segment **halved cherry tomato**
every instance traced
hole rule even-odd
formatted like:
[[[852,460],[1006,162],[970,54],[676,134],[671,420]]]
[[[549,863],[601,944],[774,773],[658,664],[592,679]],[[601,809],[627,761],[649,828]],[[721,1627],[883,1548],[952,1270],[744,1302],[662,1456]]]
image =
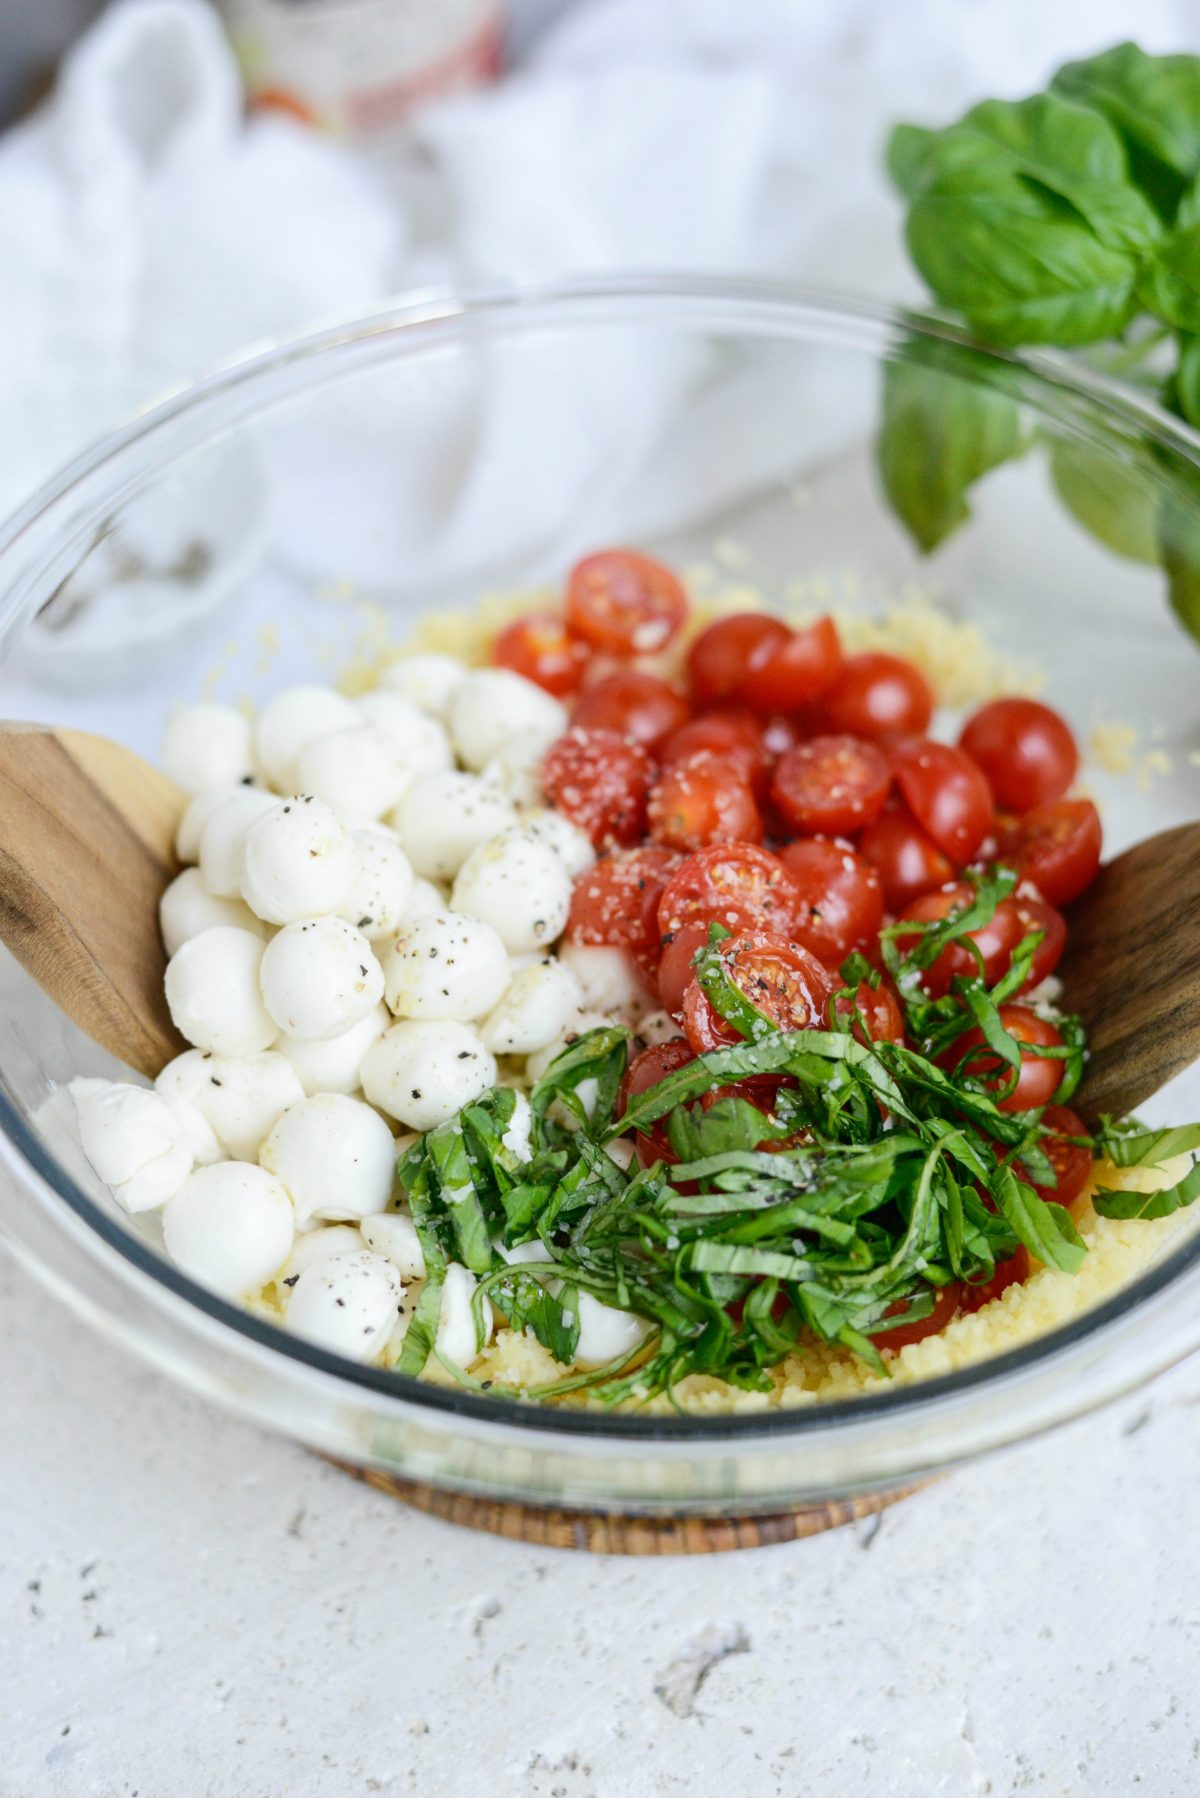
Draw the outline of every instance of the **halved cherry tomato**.
[[[920,827],[959,868],[971,860],[983,840],[993,816],[992,796],[986,779],[969,756],[951,746],[924,739],[914,739],[898,745],[891,756],[896,783]]]
[[[689,760],[696,753],[706,752],[714,754],[737,765],[746,781],[759,793],[765,788],[769,773],[769,758],[764,746],[762,729],[751,710],[734,702],[711,708],[672,731],[657,753],[664,768]]]
[[[795,720],[781,714],[765,719],[762,728],[762,743],[769,763],[778,761],[801,740],[801,733]]]
[[[900,1324],[877,1335],[874,1339],[880,1349],[899,1350],[941,1332],[957,1313],[964,1288],[960,1283],[952,1281],[944,1287],[933,1289],[933,1308],[929,1315],[911,1324]],[[885,1317],[903,1314],[907,1307],[899,1301],[885,1312]]]
[[[722,944],[720,951],[726,974],[751,1003],[782,1031],[824,1028],[827,1006],[837,982],[813,955],[784,938],[767,932],[749,931]],[[684,1026],[688,1039],[698,1053],[740,1041],[738,1033],[715,1011],[697,980],[691,981],[684,995]]]
[[[963,1313],[974,1313],[999,1296],[1010,1286],[1027,1280],[1031,1270],[1031,1260],[1027,1250],[1021,1245],[1013,1255],[996,1264],[991,1279],[981,1284],[962,1283],[959,1288],[959,1306]]]
[[[650,844],[610,855],[576,878],[566,930],[567,939],[580,944],[625,947],[632,951],[656,952],[659,940],[658,908],[665,885],[678,864],[678,856],[661,846]]]
[[[748,671],[735,690],[738,698],[762,714],[793,712],[817,699],[830,688],[842,667],[842,649],[837,630],[831,618],[825,616],[790,635],[763,664]]]
[[[1010,811],[1023,812],[1062,798],[1074,780],[1078,765],[1078,750],[1071,729],[1057,712],[1036,700],[1012,697],[994,700],[980,708],[967,723],[960,736],[960,746],[977,763],[986,776],[997,805]]]
[[[634,740],[654,752],[663,741],[688,720],[689,712],[686,702],[670,685],[654,676],[633,669],[625,669],[607,676],[585,687],[576,702],[572,714],[572,725],[587,729],[607,729]]]
[[[662,938],[657,973],[657,986],[661,1007],[673,1016],[681,1016],[685,992],[695,978],[694,956],[707,942],[709,926],[701,921],[674,928]]]
[[[838,967],[852,950],[873,945],[883,919],[884,902],[882,886],[875,868],[847,845],[821,836],[789,842],[777,854],[797,890],[799,901],[791,926],[792,937],[830,967]]]
[[[663,565],[635,551],[617,549],[594,554],[579,562],[569,576],[565,608],[568,627],[578,636],[601,649],[623,656],[660,652],[671,640],[684,622],[688,608],[687,596],[677,577]]]
[[[1097,810],[1089,799],[1062,800],[1032,809],[1020,819],[1011,848],[1023,880],[1033,883],[1044,900],[1057,907],[1069,904],[1089,886],[1099,869],[1103,834]]]
[[[1023,1056],[1016,1090],[997,1102],[999,1111],[1010,1113],[1039,1108],[1050,1103],[1061,1082],[1064,1065],[1062,1060],[1033,1054]],[[942,1059],[983,1081],[991,1089],[1007,1086],[1012,1073],[992,1049],[987,1048],[981,1030],[973,1029],[956,1040]],[[1055,1026],[1026,1006],[1004,1005],[999,1008],[999,1018],[1006,1031],[1020,1044],[1028,1044],[1034,1049],[1061,1046],[1062,1038]]]
[[[1049,1106],[1044,1113],[1042,1123],[1050,1130],[1061,1134],[1042,1139],[1039,1145],[1048,1158],[1057,1176],[1057,1185],[1034,1185],[1041,1197],[1069,1207],[1078,1199],[1090,1181],[1094,1162],[1090,1149],[1063,1139],[1089,1135],[1087,1127],[1077,1113],[1067,1107]]]
[[[881,810],[892,782],[887,759],[875,744],[845,735],[817,737],[797,745],[782,758],[772,779],[772,796],[781,815],[795,830],[833,835],[860,831]]]
[[[766,664],[789,639],[791,632],[782,619],[767,614],[739,613],[715,621],[700,632],[688,650],[687,669],[690,688],[695,704],[702,705],[734,695],[745,679]]]
[[[694,1053],[686,1041],[681,1037],[648,1048],[638,1055],[628,1067],[621,1086],[616,1108],[618,1117],[624,1116],[630,1101],[661,1082],[664,1078],[695,1059]],[[665,1120],[657,1120],[648,1133],[635,1133],[635,1147],[640,1164],[647,1167],[659,1159],[672,1164],[679,1160],[670,1146],[666,1132]]]
[[[646,751],[611,731],[572,729],[551,746],[543,765],[542,778],[548,799],[560,812],[586,832],[597,848],[638,843],[645,834],[647,800],[654,776],[654,765]]]
[[[897,914],[922,894],[942,886],[954,878],[955,870],[949,859],[920,827],[904,805],[897,803],[886,807],[864,830],[858,846],[860,855],[877,870],[883,887],[885,901],[889,910]]]
[[[827,730],[871,738],[902,735],[922,735],[927,728],[934,708],[934,695],[926,679],[913,664],[901,658],[881,652],[865,652],[846,658],[838,677],[822,701]]]
[[[989,986],[999,980],[1010,964],[1012,952],[1026,933],[1020,917],[1009,901],[1002,901],[989,923],[970,933],[968,939],[982,955],[982,968],[964,941],[948,944],[923,973],[921,984],[930,997],[939,998],[948,993],[955,976],[982,977]],[[923,895],[906,907],[901,916],[901,922],[937,923],[967,908],[974,900],[974,889],[966,882],[958,882],[939,890]],[[912,937],[900,936],[896,938],[897,947],[907,953],[917,946],[918,937],[915,932]]]
[[[561,617],[550,613],[533,613],[517,619],[500,633],[492,649],[492,663],[513,670],[560,699],[578,690],[590,653],[587,645],[569,633]]]
[[[836,1015],[851,1018],[856,1008],[865,1024],[867,1037],[874,1042],[903,1042],[905,1033],[903,1014],[898,1000],[888,981],[882,980],[877,988],[864,981],[858,988],[852,1002],[849,997],[839,997],[835,1003]],[[864,1041],[863,1032],[856,1018],[851,1028],[851,1033],[859,1042]]]
[[[780,858],[752,843],[731,842],[698,851],[679,864],[666,887],[659,908],[659,927],[664,936],[691,922],[718,923],[735,933],[756,927],[789,937],[798,901],[797,891]]]
[[[703,750],[686,761],[664,770],[650,793],[647,810],[649,831],[656,841],[690,852],[719,842],[761,842],[764,833],[762,821],[753,793],[736,764]]]
[[[1037,930],[1044,933],[1042,942],[1034,953],[1028,977],[1020,991],[1030,991],[1054,972],[1062,956],[1067,941],[1067,924],[1060,912],[1052,906],[1041,901],[1021,896],[1015,896],[1003,902],[1004,906],[1012,910],[1020,922],[1022,938]]]

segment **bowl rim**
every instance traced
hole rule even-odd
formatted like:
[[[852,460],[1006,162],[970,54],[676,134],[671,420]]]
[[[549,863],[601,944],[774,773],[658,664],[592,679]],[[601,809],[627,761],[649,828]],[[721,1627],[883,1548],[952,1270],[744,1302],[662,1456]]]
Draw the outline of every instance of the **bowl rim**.
[[[162,438],[167,462],[229,430],[229,415],[213,418],[207,435],[186,428],[219,413],[231,396],[255,397],[271,377],[317,360],[386,352],[398,337],[415,353],[476,328],[570,328],[598,310],[616,325],[633,316],[648,323],[665,310],[678,323],[738,328],[805,341],[819,337],[893,361],[906,340],[922,340],[970,351],[982,367],[1005,368],[1029,389],[1048,390],[1200,469],[1200,434],[1121,382],[1058,354],[996,349],[942,316],[784,282],[701,275],[631,275],[463,293],[418,292],[298,334],[250,346],[203,377],[181,384],[71,459],[0,524],[0,582],[27,538],[35,541],[34,567],[0,595],[0,644],[17,628],[46,565],[36,554],[37,533],[74,532],[54,553],[65,559],[86,534],[101,498],[110,508],[130,491],[104,473]],[[856,1397],[742,1413],[661,1415],[583,1410],[446,1387],[344,1359],[199,1286],[92,1200],[46,1149],[0,1085],[0,1128],[49,1201],[62,1201],[79,1221],[164,1303],[179,1302],[236,1339],[357,1390],[442,1415],[508,1426],[538,1437],[701,1444],[793,1442],[883,1419],[898,1421],[944,1411],[971,1396],[1036,1380],[1129,1321],[1200,1269],[1200,1232],[1171,1247],[1118,1292],[1067,1322],[1021,1345],[952,1372]],[[1129,1389],[1200,1344],[1200,1316],[1161,1354],[1112,1355],[1108,1376],[1073,1395],[1067,1388],[1044,1411],[1036,1429],[1062,1422]],[[995,1446],[1013,1435],[998,1422],[976,1446]]]

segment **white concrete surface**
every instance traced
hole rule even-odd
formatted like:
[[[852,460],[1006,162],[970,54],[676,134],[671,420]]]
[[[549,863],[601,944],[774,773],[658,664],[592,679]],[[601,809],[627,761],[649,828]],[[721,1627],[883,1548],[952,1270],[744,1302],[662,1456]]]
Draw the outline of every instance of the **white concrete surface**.
[[[959,1473],[876,1521],[789,1547],[687,1562],[626,1561],[544,1552],[472,1535],[407,1511],[286,1444],[229,1421],[72,1325],[57,1304],[0,1258],[0,1795],[4,1798],[349,1798],[372,1793],[529,1798],[774,1798],[929,1798],[1034,1792],[1058,1798],[1173,1798],[1200,1790],[1200,1538],[1193,1524],[1200,1471],[1200,1361],[1177,1371],[1145,1395],[1047,1440]]]

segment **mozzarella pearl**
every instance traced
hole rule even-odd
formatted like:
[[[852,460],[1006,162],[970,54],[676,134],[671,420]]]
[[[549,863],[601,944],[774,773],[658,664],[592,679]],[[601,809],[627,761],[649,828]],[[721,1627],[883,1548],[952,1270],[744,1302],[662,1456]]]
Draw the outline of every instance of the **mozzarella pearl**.
[[[227,1299],[242,1299],[273,1279],[287,1259],[294,1237],[293,1205],[281,1183],[264,1169],[241,1162],[229,1161],[195,1171],[168,1202],[163,1215],[164,1242],[173,1261],[187,1275]]]
[[[128,1083],[81,1078],[72,1081],[69,1088],[76,1107],[82,1147],[97,1176],[109,1186],[125,1211],[135,1213],[159,1207],[179,1189],[192,1171],[193,1155],[185,1130],[156,1091]]]
[[[175,848],[178,860],[185,865],[198,863],[200,840],[204,824],[219,804],[233,793],[244,790],[246,782],[232,787],[222,786],[205,789],[190,799],[181,817],[176,833]]]
[[[576,1014],[569,1028],[552,1042],[531,1054],[526,1063],[525,1075],[531,1084],[541,1079],[557,1056],[581,1036],[592,1030],[609,1026],[612,1020],[603,1012],[583,1011]]]
[[[285,1036],[279,1037],[276,1048],[295,1070],[307,1096],[325,1092],[349,1094],[358,1090],[361,1064],[368,1051],[389,1026],[392,1017],[381,1002],[364,1018],[340,1035],[325,1040],[301,1041]]]
[[[287,1036],[303,1041],[324,1041],[341,1035],[373,1011],[383,995],[384,973],[365,935],[340,918],[322,917],[289,923],[268,943],[261,960],[261,990],[267,1013]]]
[[[284,1112],[261,1147],[259,1163],[281,1179],[293,1201],[299,1226],[313,1219],[354,1220],[384,1209],[391,1195],[394,1172],[394,1147],[391,1131],[376,1111],[360,1100],[337,1094],[322,1094],[300,1100]]]
[[[577,978],[564,963],[550,957],[522,969],[515,975],[498,1004],[479,1027],[481,1036],[488,1048],[498,1055],[526,1055],[547,1045],[565,1032],[583,1007],[583,995]]]
[[[416,1227],[411,1217],[399,1212],[385,1211],[363,1218],[361,1233],[368,1247],[374,1252],[382,1255],[393,1264],[402,1280],[424,1279],[426,1271],[424,1257]]]
[[[199,842],[199,865],[204,884],[209,892],[220,897],[239,898],[244,841],[249,828],[260,816],[274,809],[277,803],[275,796],[259,789],[242,787],[233,790],[210,811],[202,827]]]
[[[290,1293],[285,1314],[288,1330],[332,1352],[360,1361],[370,1361],[380,1353],[391,1331],[404,1292],[398,1275],[390,1261],[365,1249],[322,1259],[302,1272]]]
[[[321,736],[355,725],[358,721],[354,707],[348,699],[331,688],[317,685],[302,685],[284,691],[268,704],[257,720],[255,743],[258,764],[272,786],[284,793],[297,790],[296,774],[299,755],[308,744]]]
[[[362,1090],[369,1102],[414,1131],[424,1132],[438,1127],[496,1083],[496,1062],[473,1029],[459,1022],[405,1021],[392,1026],[369,1051],[361,1067]]]
[[[495,1245],[503,1260],[510,1265],[527,1265],[550,1264],[554,1259],[549,1249],[539,1240],[535,1239],[509,1248],[500,1243]],[[553,1286],[556,1291],[560,1282],[554,1282]]]
[[[607,1306],[584,1291],[577,1291],[579,1334],[574,1356],[574,1364],[585,1369],[600,1367],[620,1357],[631,1355],[653,1327],[648,1321],[630,1312]]]
[[[442,724],[411,701],[394,692],[380,689],[361,696],[356,703],[359,716],[385,738],[400,766],[414,777],[444,771],[454,766],[453,756],[448,736]]]
[[[320,737],[308,744],[297,759],[297,788],[324,801],[346,819],[368,821],[378,819],[395,806],[413,778],[400,764],[388,738],[371,724],[360,723]]]
[[[256,1161],[262,1142],[284,1111],[305,1097],[298,1074],[281,1054],[270,1052],[242,1057],[228,1057],[192,1050],[174,1059],[159,1075],[155,1086],[165,1099],[185,1102],[204,1118],[221,1150],[233,1159]]]
[[[501,1138],[502,1145],[520,1161],[530,1161],[533,1155],[532,1135],[533,1115],[529,1099],[520,1092],[514,1094],[515,1102],[513,1114]]]
[[[181,704],[173,707],[168,717],[162,756],[164,771],[186,794],[195,795],[208,788],[236,785],[253,772],[252,729],[247,719],[232,707],[215,704]]]
[[[352,834],[357,870],[349,892],[339,908],[339,915],[359,929],[373,942],[392,933],[401,926],[414,884],[411,866],[395,835],[382,827],[371,826],[358,829]]]
[[[335,1224],[314,1228],[296,1235],[290,1255],[279,1272],[279,1284],[285,1285],[313,1266],[336,1255],[360,1252],[367,1246],[359,1229],[351,1224]]]
[[[642,1002],[644,990],[637,974],[634,962],[627,950],[619,947],[565,942],[559,952],[561,960],[576,976],[583,992],[585,1004],[591,1009],[607,1012],[618,1012],[638,1008]]]
[[[480,771],[511,739],[519,735],[540,736],[544,748],[566,731],[569,722],[566,708],[543,689],[507,668],[486,668],[469,672],[455,691],[449,706],[449,729],[460,760],[469,768]]]
[[[213,926],[224,925],[245,930],[262,938],[265,933],[259,921],[241,900],[216,897],[208,892],[198,868],[185,868],[164,890],[159,903],[160,930],[169,957],[187,941]]]
[[[437,653],[422,653],[403,658],[389,665],[380,675],[380,686],[407,700],[435,718],[445,718],[452,697],[468,672],[462,662],[448,655]]]
[[[279,1031],[264,1005],[259,983],[260,967],[265,956],[262,941],[256,934],[230,926],[214,926],[187,940],[168,961],[164,980],[167,1003],[173,1022],[187,1041],[200,1048],[231,1056],[254,1054],[269,1047]]]
[[[353,839],[328,804],[307,794],[282,800],[253,820],[245,834],[240,875],[241,894],[252,912],[268,923],[282,925],[335,912],[342,906],[357,876],[357,859]]]
[[[490,1011],[507,988],[510,972],[507,955],[498,934],[486,923],[448,910],[419,919],[399,933],[384,953],[386,1003],[398,1017],[470,1022]]]
[[[628,1171],[636,1157],[636,1146],[630,1138],[618,1137],[609,1141],[603,1145],[605,1154],[621,1171]]]
[[[435,1342],[436,1350],[448,1360],[464,1369],[470,1366],[490,1340],[494,1329],[494,1311],[486,1295],[482,1302],[482,1339],[478,1336],[472,1302],[478,1282],[473,1274],[461,1264],[451,1263],[446,1269],[441,1295],[439,1317]]]
[[[594,846],[586,833],[562,814],[550,809],[535,809],[522,815],[518,829],[544,843],[558,854],[572,879],[594,866],[597,858]]]
[[[498,752],[489,758],[482,771],[482,778],[502,791],[520,811],[544,806],[545,794],[541,779],[541,772],[547,746],[544,736],[538,732],[524,732],[505,743]]]
[[[403,929],[420,918],[448,909],[448,895],[438,886],[424,877],[415,877],[407,900],[397,924],[397,929]]]
[[[498,791],[471,774],[450,771],[416,779],[396,808],[390,819],[416,873],[431,879],[452,879],[472,850],[514,821],[513,805]]]
[[[451,895],[453,908],[489,923],[509,950],[518,953],[549,947],[562,934],[570,910],[572,883],[560,859],[549,847],[517,832],[506,832],[473,850],[459,870]]]

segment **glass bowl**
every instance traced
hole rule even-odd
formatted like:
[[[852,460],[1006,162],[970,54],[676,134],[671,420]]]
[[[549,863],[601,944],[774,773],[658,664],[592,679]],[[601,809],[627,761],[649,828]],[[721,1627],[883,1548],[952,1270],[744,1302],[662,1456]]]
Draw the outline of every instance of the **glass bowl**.
[[[169,703],[211,687],[232,698],[372,654],[423,615],[473,603],[481,593],[556,582],[579,553],[609,542],[636,542],[691,573],[700,592],[751,584],[767,597],[867,613],[933,592],[944,610],[1045,671],[1046,687],[1084,735],[1096,720],[1118,725],[1132,775],[1088,774],[1104,804],[1110,849],[1191,815],[1200,721],[1195,645],[1166,605],[1163,570],[1110,548],[1148,552],[1113,525],[1163,512],[1192,521],[1200,439],[1130,391],[1079,365],[984,352],[946,324],[777,288],[722,281],[642,280],[464,302],[418,300],[262,351],[169,398],[78,459],[0,530],[0,615],[6,714],[103,731],[153,757]],[[1135,1386],[1200,1344],[1200,1240],[1188,1229],[1117,1295],[1031,1344],[951,1375],[845,1402],[727,1417],[609,1415],[493,1400],[360,1367],[300,1342],[200,1289],[163,1260],[143,1222],[121,1215],[80,1158],[63,1086],[75,1073],[118,1073],[7,957],[0,969],[0,1229],[19,1257],[84,1317],[196,1390],[342,1460],[451,1490],[551,1504],[666,1513],[752,1513],[887,1489],[1055,1424]],[[933,559],[922,559],[888,505],[875,470],[881,394],[887,369],[923,364],[953,392],[1001,390],[1018,404],[1028,453],[988,476],[971,496],[972,515]],[[1093,498],[1090,532],[1058,500],[1046,462],[1058,452],[1084,468]],[[1157,1101],[1159,1116],[1196,1115],[1184,1081]],[[204,607],[187,603],[196,577],[208,582]]]

